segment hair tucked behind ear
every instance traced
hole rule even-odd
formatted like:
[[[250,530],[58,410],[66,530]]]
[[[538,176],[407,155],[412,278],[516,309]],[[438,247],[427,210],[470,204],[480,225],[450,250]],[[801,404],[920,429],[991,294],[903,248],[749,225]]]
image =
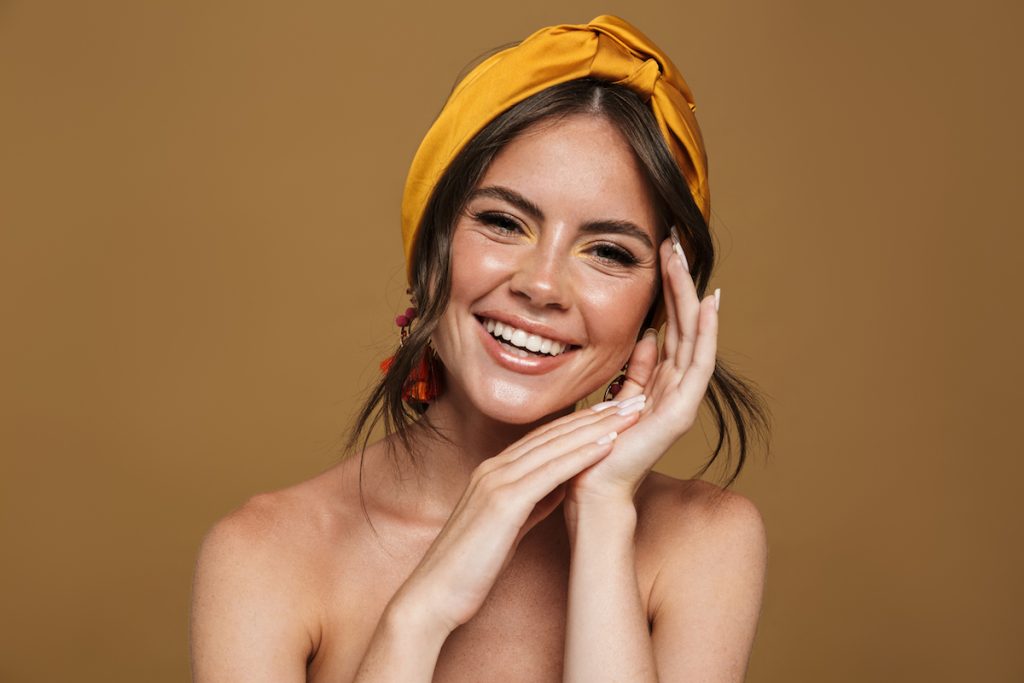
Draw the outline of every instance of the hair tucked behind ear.
[[[426,349],[430,338],[448,304],[451,284],[451,248],[453,228],[468,199],[496,153],[528,127],[541,121],[579,114],[602,116],[616,125],[634,150],[658,200],[658,210],[666,232],[669,225],[676,225],[690,255],[690,269],[699,297],[704,298],[714,264],[715,250],[709,228],[689,191],[688,186],[661,134],[654,116],[637,94],[625,87],[587,78],[555,85],[517,104],[495,118],[463,148],[444,173],[427,204],[412,255],[412,294],[420,306],[416,324],[392,363],[360,409],[345,447],[350,454],[362,436],[361,459],[373,428],[383,420],[386,434],[395,434],[414,463],[418,460],[410,429],[414,424],[426,422],[403,402],[402,391],[407,377]],[[741,378],[722,361],[718,359],[705,400],[718,432],[717,444],[696,476],[702,476],[723,452],[736,451],[737,458],[722,485],[727,488],[735,481],[746,461],[753,442],[762,441],[767,448],[771,414],[753,384]],[[649,326],[654,314],[653,306],[643,327]]]

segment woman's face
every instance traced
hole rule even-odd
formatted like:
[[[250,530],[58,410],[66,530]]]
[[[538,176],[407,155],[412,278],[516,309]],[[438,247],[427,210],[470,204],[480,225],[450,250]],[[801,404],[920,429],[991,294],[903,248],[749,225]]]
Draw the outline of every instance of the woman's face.
[[[445,391],[465,408],[472,407],[500,422],[526,425],[575,403],[615,376],[634,348],[641,324],[655,297],[659,283],[658,246],[660,239],[652,193],[628,143],[614,125],[599,116],[577,115],[534,125],[498,152],[457,221],[452,240],[452,278],[450,302],[431,340],[445,367]]]

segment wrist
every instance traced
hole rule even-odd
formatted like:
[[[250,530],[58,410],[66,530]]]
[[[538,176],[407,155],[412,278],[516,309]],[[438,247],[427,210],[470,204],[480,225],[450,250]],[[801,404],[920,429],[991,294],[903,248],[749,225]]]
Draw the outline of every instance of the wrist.
[[[358,683],[376,683],[380,681],[428,681],[432,679],[439,655],[448,633],[433,626],[428,619],[423,619],[425,613],[396,594],[388,604],[378,622],[376,629],[354,679]]]
[[[410,595],[400,591],[394,596],[382,615],[382,620],[389,631],[394,634],[416,639],[416,641],[428,645],[436,643],[438,650],[454,628],[433,616],[431,610]]]
[[[600,498],[602,499],[586,499],[565,503],[564,509],[566,526],[570,543],[574,543],[578,533],[583,529],[583,534],[592,529],[600,535],[619,535],[625,537],[633,537],[637,523],[637,510],[632,500]]]
[[[634,499],[630,492],[624,492],[611,494],[579,493],[567,494],[564,503],[567,516],[577,517],[581,514],[591,516],[617,516],[628,517],[637,513]]]

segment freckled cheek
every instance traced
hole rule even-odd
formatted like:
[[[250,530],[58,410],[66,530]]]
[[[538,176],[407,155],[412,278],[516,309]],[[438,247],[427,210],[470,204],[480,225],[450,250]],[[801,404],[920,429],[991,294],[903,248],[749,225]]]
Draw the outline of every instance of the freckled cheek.
[[[637,341],[635,337],[654,299],[652,284],[647,282],[630,282],[618,287],[606,286],[582,287],[580,305],[588,322],[588,333],[592,341],[612,345],[631,346]]]
[[[452,260],[452,278],[453,296],[458,292],[469,296],[484,294],[500,281],[503,275],[507,275],[513,265],[512,250],[488,248],[484,245],[475,244],[472,239],[465,239],[453,245]]]

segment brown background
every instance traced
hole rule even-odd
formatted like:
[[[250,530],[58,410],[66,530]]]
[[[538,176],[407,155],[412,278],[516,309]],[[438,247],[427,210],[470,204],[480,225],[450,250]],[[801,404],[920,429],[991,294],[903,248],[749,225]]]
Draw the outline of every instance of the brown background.
[[[762,509],[772,545],[766,598],[749,681],[1024,681],[1020,483],[1021,221],[1013,195],[1021,181],[1021,4],[990,2],[566,2],[373,4],[353,10],[338,2],[0,2],[0,259],[3,588],[0,681],[180,681],[188,677],[187,620],[192,566],[203,531],[249,495],[306,479],[332,463],[352,412],[396,336],[391,317],[404,306],[398,211],[402,181],[416,146],[463,66],[479,53],[553,23],[580,23],[607,11],[635,22],[671,54],[694,89],[709,154],[721,267],[712,283],[723,288],[721,349],[770,394],[777,420],[773,455],[750,466],[736,486]],[[692,435],[657,468],[685,478],[702,459],[703,436]]]

